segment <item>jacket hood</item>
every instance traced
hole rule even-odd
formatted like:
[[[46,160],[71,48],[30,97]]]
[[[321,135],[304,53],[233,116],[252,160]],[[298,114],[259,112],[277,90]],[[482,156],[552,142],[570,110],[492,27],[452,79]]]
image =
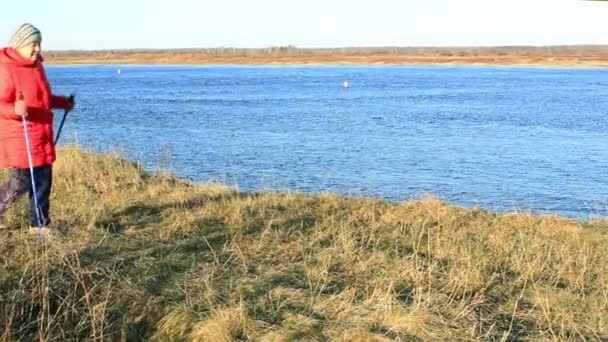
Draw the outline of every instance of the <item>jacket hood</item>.
[[[24,57],[18,52],[14,49],[10,47],[0,48],[0,63],[7,64],[12,64],[20,66],[33,66],[42,61],[42,55],[36,61],[32,61]]]

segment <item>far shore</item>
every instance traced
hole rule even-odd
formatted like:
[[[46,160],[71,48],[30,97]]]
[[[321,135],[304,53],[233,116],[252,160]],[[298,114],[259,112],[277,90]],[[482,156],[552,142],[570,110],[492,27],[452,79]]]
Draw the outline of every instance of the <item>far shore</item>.
[[[163,64],[184,65],[207,64],[298,65],[502,65],[527,66],[599,67],[608,67],[608,47],[600,46],[589,46],[577,47],[568,46],[564,47],[521,47],[499,48],[423,48],[419,49],[413,48],[376,49],[366,48],[332,49],[312,49],[280,48],[276,50],[268,49],[190,49],[156,50],[49,51],[45,56],[45,64],[147,64],[156,65]]]

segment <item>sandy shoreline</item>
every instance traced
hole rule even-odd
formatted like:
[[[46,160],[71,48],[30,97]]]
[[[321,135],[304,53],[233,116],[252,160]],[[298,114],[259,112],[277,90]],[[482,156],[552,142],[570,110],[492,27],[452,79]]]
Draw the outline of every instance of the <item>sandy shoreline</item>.
[[[166,64],[183,65],[206,64],[281,65],[483,65],[528,66],[595,67],[608,67],[608,55],[586,56],[518,56],[485,55],[481,56],[442,56],[398,55],[326,55],[304,56],[211,56],[191,54],[166,54],[134,53],[122,54],[108,53],[104,55],[58,55],[46,56],[45,64],[144,64],[159,65]]]

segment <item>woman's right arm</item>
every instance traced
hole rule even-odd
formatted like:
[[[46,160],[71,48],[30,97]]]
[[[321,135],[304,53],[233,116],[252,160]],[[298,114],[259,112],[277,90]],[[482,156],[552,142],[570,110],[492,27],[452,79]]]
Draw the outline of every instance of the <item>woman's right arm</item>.
[[[19,116],[15,115],[15,89],[13,80],[10,71],[6,65],[0,65],[0,117],[4,118],[13,119],[19,119]]]

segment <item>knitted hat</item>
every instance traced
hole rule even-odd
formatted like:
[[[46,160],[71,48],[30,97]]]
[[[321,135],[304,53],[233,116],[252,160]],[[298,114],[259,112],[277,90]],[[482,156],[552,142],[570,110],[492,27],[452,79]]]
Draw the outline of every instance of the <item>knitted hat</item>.
[[[32,43],[36,42],[40,43],[42,39],[40,30],[32,25],[28,23],[21,25],[13,35],[10,40],[9,45],[15,49]]]

